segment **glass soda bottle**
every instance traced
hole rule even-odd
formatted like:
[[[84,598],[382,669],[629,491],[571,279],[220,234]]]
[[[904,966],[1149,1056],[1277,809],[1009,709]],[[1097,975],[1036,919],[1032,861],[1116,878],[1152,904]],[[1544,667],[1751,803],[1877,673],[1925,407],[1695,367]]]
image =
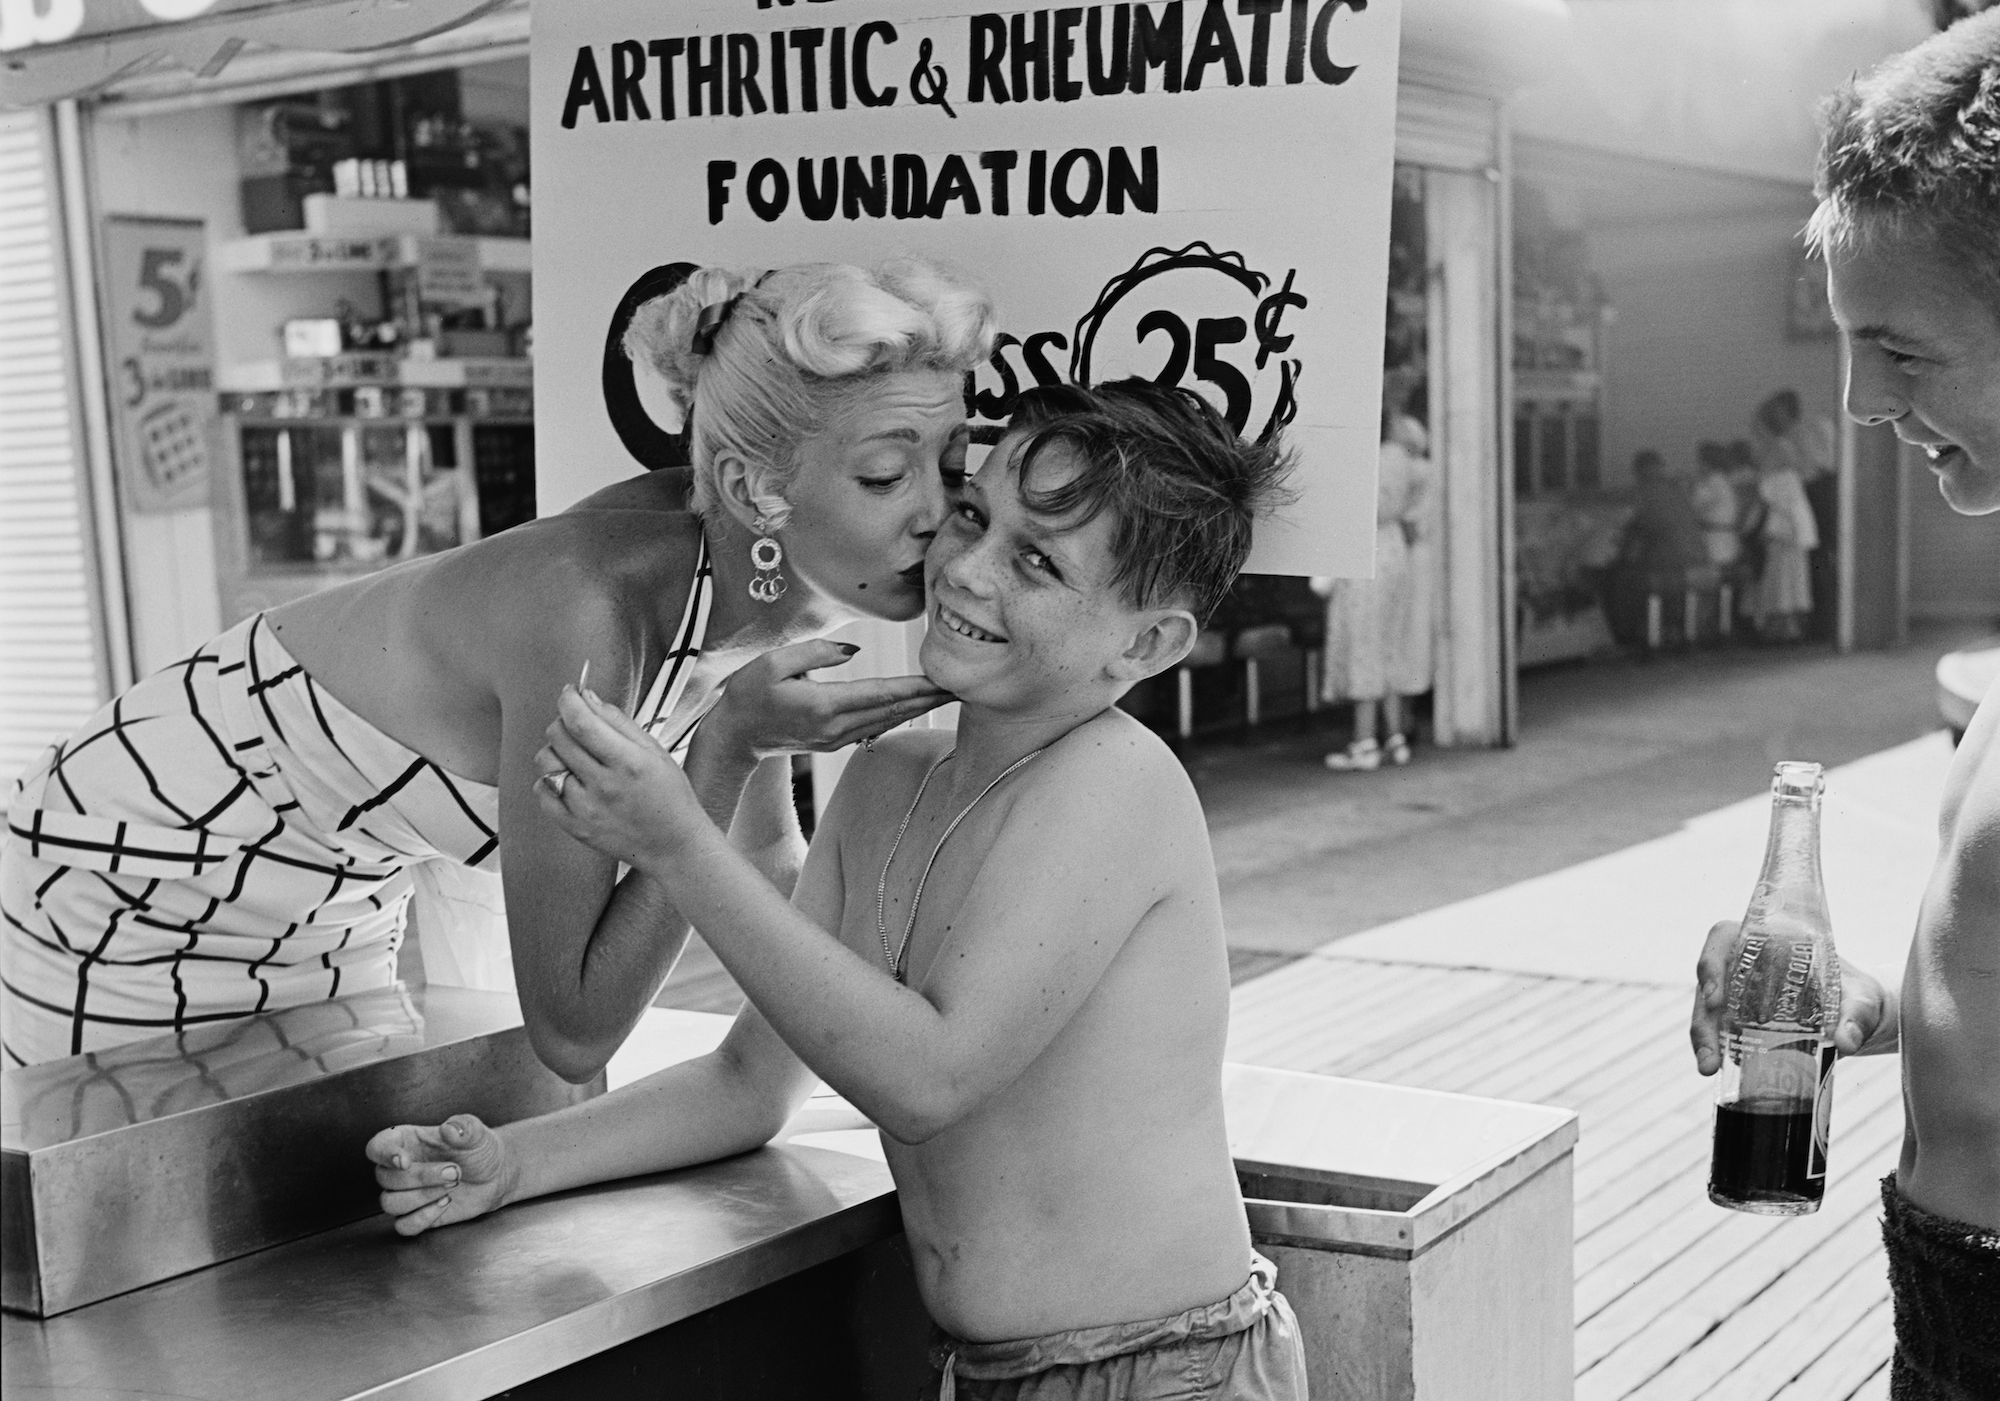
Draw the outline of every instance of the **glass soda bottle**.
[[[1778,763],[1772,783],[1772,811],[1766,854],[1729,966],[1709,1192],[1711,1201],[1733,1209],[1766,1215],[1799,1215],[1817,1210],[1824,1192],[1841,975],[1830,928],[1819,855],[1819,817],[1825,777],[1818,763]]]

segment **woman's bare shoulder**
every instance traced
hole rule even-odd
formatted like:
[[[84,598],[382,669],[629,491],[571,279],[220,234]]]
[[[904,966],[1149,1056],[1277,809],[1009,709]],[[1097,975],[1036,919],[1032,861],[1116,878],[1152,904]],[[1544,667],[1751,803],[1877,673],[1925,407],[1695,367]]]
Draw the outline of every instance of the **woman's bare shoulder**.
[[[596,660],[606,681],[661,649],[648,639],[676,623],[691,589],[701,533],[700,519],[686,513],[615,509],[566,512],[524,524],[444,557],[428,576],[419,607],[423,627],[437,645],[474,646],[490,653],[490,671],[514,670],[505,659],[525,664],[538,678],[543,664],[567,666],[580,657]]]

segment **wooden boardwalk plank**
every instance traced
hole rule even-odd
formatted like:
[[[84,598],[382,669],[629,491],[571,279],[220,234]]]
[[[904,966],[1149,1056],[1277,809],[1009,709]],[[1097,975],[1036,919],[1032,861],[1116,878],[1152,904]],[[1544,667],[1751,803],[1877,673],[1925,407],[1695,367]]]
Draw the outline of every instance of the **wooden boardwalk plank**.
[[[1753,1338],[1746,1356],[1705,1393],[1716,1401],[1773,1401],[1853,1336],[1870,1314],[1889,1307],[1886,1270],[1879,1250],[1862,1255],[1845,1273],[1783,1325]],[[1866,1350],[1852,1355],[1845,1366],[1848,1392],[1887,1355],[1878,1336],[1860,1334]],[[1719,1328],[1702,1351],[1727,1349],[1738,1343]],[[1837,1386],[1838,1367],[1820,1373],[1823,1397]]]
[[[1777,1220],[1723,1212],[1705,1200],[1714,1083],[1694,1074],[1685,1039],[1685,991],[1640,985],[1315,956],[1238,988],[1230,1057],[1420,1087],[1561,1105],[1580,1113],[1582,1137],[1575,1159],[1578,1401],[1886,1401],[1892,1325],[1880,1248],[1876,1180],[1894,1163],[1901,1132],[1900,1089],[1894,1059],[1842,1062],[1834,1114],[1833,1177],[1823,1209],[1814,1216]]]
[[[1357,1047],[1329,1065],[1327,1073],[1411,1084],[1424,1082],[1438,1064],[1463,1061],[1465,1045],[1483,1045],[1489,1054],[1496,1052],[1491,1040],[1521,1017],[1535,1015],[1572,994],[1562,984],[1553,981],[1530,987],[1500,986],[1478,999],[1458,1005],[1445,1014],[1414,1023],[1400,1034]]]
[[[1882,1295],[1863,1316],[1846,1328],[1811,1366],[1774,1395],[1773,1401],[1848,1401],[1869,1379],[1884,1368],[1894,1349],[1893,1307],[1884,1282]]]
[[[1829,1239],[1852,1227],[1857,1250],[1873,1249],[1880,1233],[1869,1234],[1876,1198],[1872,1182],[1849,1176],[1831,1186],[1818,1214],[1786,1219],[1732,1214],[1693,1249],[1683,1252],[1578,1328],[1579,1398],[1585,1380],[1591,1380],[1590,1395],[1623,1397],[1671,1363],[1787,1274]]]
[[[1657,1223],[1655,1228],[1590,1269],[1579,1268],[1577,1275],[1577,1315],[1579,1322],[1586,1320],[1687,1249],[1695,1249],[1706,1235],[1732,1217],[1709,1201],[1701,1181],[1674,1184],[1666,1195],[1678,1203],[1679,1210]],[[1872,1136],[1850,1135],[1840,1141],[1841,1160],[1864,1174],[1900,1144],[1900,1120],[1891,1125],[1886,1115],[1871,1121]]]
[[[1731,1374],[1753,1355],[1783,1355],[1795,1335],[1811,1336],[1813,1311],[1849,1272],[1864,1271],[1877,1280],[1886,1277],[1881,1257],[1879,1212],[1865,1210],[1852,1217],[1742,1305],[1708,1326],[1697,1347],[1682,1353],[1642,1387],[1629,1393],[1633,1401],[1694,1401],[1714,1395]],[[1717,1285],[1727,1290],[1735,1281],[1718,1276]]]
[[[1712,1103],[1706,1092],[1606,1154],[1577,1155],[1576,1228],[1580,1237],[1617,1214],[1624,1203],[1686,1173],[1704,1181],[1711,1149]],[[1862,1131],[1872,1116],[1886,1114],[1899,1125],[1899,1080],[1875,1067],[1868,1067],[1852,1078],[1848,1088],[1849,1114],[1837,1117],[1834,1141],[1837,1145],[1851,1126]]]
[[[1505,1097],[1499,1090],[1530,1077],[1539,1069],[1567,1060],[1573,1063],[1583,1048],[1591,1048],[1604,1034],[1597,1000],[1587,994],[1570,996],[1543,1015],[1521,1018],[1490,1046],[1476,1045],[1459,1048],[1454,1062],[1433,1075],[1456,1092]],[[1615,1005],[1602,1011],[1616,1021],[1618,1011]]]
[[[1615,1106],[1622,1097],[1618,1092],[1633,1080],[1677,1073],[1672,1057],[1660,1058],[1659,1047],[1674,1044],[1674,1035],[1684,1021],[1685,1011],[1642,1002],[1624,1009],[1615,1040],[1606,1042],[1601,1029],[1593,1028],[1568,1056],[1546,1056],[1524,1069],[1526,1073],[1504,1086],[1496,1085],[1496,1095],[1544,1103],[1559,1103],[1583,1112]]]
[[[1890,1389],[1891,1373],[1890,1365],[1886,1362],[1854,1391],[1851,1401],[1890,1401],[1891,1395]]]
[[[1232,1059],[1278,1068],[1311,1069],[1404,1029],[1414,1021],[1447,1017],[1452,1009],[1514,982],[1505,974],[1466,975],[1453,970],[1308,958],[1245,986],[1235,1003],[1227,1054]],[[1261,984],[1280,984],[1267,991]]]

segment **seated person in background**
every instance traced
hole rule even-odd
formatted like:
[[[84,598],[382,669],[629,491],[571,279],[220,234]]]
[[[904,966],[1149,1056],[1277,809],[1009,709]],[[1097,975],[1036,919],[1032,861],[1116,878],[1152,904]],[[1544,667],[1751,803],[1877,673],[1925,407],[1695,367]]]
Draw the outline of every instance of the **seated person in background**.
[[[1742,552],[1738,523],[1742,507],[1735,488],[1729,477],[1729,456],[1727,448],[1719,442],[1703,441],[1698,450],[1699,475],[1690,493],[1690,501],[1700,525],[1709,561],[1719,569],[1730,572],[1739,562]]]
[[[1642,449],[1633,459],[1636,509],[1621,538],[1619,554],[1611,569],[1609,615],[1620,640],[1653,642],[1648,625],[1648,597],[1659,596],[1663,605],[1663,619],[1683,617],[1679,601],[1687,587],[1708,582],[1712,577],[1702,526],[1682,482],[1671,476],[1659,452]]]
[[[1253,518],[1278,496],[1287,461],[1273,445],[1247,445],[1195,394],[1133,379],[1095,389],[1032,390],[982,469],[970,479],[928,556],[924,672],[962,702],[958,730],[899,733],[854,756],[827,810],[789,905],[705,816],[679,771],[615,709],[566,687],[545,756],[544,808],[578,839],[661,880],[751,998],[720,1050],[569,1110],[493,1130],[464,1114],[439,1127],[387,1129],[369,1144],[386,1207],[407,1235],[550,1191],[747,1152],[771,1140],[821,1077],[880,1125],[924,1301],[941,1330],[931,1355],[941,1396],[1305,1398],[1304,1356],[1296,1321],[1251,1242],[1227,1141],[1220,1086],[1230,986],[1213,860],[1196,792],[1167,746],[1113,704],[1132,684],[1175,666],[1247,557]]]
[[[1647,583],[1656,585],[1656,591],[1676,591],[1684,586],[1684,572],[1709,562],[1702,524],[1683,482],[1670,474],[1659,452],[1644,449],[1635,455],[1633,464],[1637,510],[1627,526],[1621,550],[1621,560],[1647,576]]]

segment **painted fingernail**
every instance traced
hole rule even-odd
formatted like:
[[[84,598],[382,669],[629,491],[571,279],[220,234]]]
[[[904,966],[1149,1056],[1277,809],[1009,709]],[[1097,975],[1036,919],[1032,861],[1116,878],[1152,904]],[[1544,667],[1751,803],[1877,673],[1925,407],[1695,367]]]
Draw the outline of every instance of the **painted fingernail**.
[[[446,1164],[444,1171],[447,1185],[456,1186],[460,1180],[460,1170],[456,1164]]]
[[[587,680],[591,662],[587,659],[582,668],[577,685],[579,690],[583,690],[587,685]]]
[[[835,645],[846,654],[852,656],[858,653],[861,649],[859,645],[848,643],[840,643]]]
[[[450,1205],[451,1198],[448,1194],[437,1201],[436,1206],[440,1211]]]

